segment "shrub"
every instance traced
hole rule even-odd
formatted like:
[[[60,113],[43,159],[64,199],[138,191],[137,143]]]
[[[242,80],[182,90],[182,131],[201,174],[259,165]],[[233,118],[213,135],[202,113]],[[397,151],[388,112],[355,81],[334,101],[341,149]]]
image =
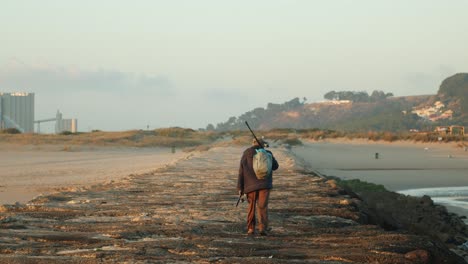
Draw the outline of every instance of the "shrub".
[[[390,132],[384,132],[381,138],[385,141],[392,142],[399,139],[400,138],[396,135]]]
[[[387,191],[383,185],[379,184],[370,183],[365,181],[362,181],[358,179],[344,180],[334,178],[337,182],[337,184],[343,188],[348,188],[357,193],[364,191],[371,191],[378,192]]]
[[[9,134],[21,134],[21,131],[16,128],[7,128],[2,130],[1,129],[0,133]]]
[[[177,127],[174,127],[170,128],[163,128],[155,130],[155,134],[159,136],[174,137],[178,138],[181,137],[187,137],[197,133],[196,132],[196,131],[192,129],[183,128]]]
[[[291,146],[294,146],[303,145],[302,141],[297,138],[287,138],[283,140],[283,143],[288,144]]]

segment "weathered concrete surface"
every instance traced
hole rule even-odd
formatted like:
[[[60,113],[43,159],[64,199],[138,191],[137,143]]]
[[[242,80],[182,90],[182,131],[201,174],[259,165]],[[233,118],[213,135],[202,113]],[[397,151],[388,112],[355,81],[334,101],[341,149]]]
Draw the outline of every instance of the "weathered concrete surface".
[[[238,162],[242,152],[241,148],[217,148],[194,156],[173,166],[142,175],[132,176],[121,182],[98,186],[78,192],[65,192],[39,198],[26,205],[6,206],[0,207],[0,263],[180,263],[190,262],[207,263],[211,262],[232,263],[463,263],[442,245],[424,237],[385,231],[377,226],[359,224],[362,217],[355,204],[360,202],[342,194],[319,177],[295,171],[293,160],[281,149],[272,149],[280,164],[280,168],[274,175],[275,189],[271,192],[270,219],[272,230],[267,237],[247,237],[245,227],[246,205],[242,204],[235,209]]]

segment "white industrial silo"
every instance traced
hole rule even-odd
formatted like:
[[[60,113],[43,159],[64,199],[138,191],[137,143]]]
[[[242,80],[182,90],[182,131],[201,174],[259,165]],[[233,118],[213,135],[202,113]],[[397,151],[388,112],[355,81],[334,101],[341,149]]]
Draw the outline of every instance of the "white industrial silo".
[[[11,128],[16,128],[22,132],[30,133],[34,132],[34,93],[15,92],[17,93],[0,93],[0,129]]]

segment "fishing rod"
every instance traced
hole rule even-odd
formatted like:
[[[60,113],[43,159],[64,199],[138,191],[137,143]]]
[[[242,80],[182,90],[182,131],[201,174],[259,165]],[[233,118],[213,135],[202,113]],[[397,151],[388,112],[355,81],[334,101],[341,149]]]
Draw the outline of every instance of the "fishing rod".
[[[239,195],[238,201],[237,199],[236,207],[238,207],[240,201],[242,200],[243,203],[244,201],[243,197],[242,199],[243,195],[241,192]]]
[[[254,138],[261,148],[265,148],[265,147],[262,143],[256,136],[249,125],[247,121],[245,121],[245,123],[248,128],[252,134]]]

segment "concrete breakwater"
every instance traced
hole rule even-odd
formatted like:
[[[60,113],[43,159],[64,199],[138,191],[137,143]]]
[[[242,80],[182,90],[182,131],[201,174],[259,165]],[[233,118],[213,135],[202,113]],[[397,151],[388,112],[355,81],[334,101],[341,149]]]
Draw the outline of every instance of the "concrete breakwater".
[[[230,147],[212,149],[156,171],[140,175],[133,175],[123,180],[76,191],[66,191],[37,198],[27,204],[5,205],[0,208],[0,263],[126,263],[184,262],[207,263],[211,262],[232,263],[292,263],[297,262],[320,263],[465,263],[462,259],[449,250],[445,244],[425,236],[385,230],[379,226],[366,224],[359,206],[362,201],[347,194],[323,178],[298,171],[293,160],[285,150],[272,149],[281,165],[274,177],[274,189],[271,195],[270,210],[270,219],[272,230],[267,237],[247,237],[245,227],[246,209],[244,204],[234,207],[237,198],[235,192],[238,164],[242,149]]]

